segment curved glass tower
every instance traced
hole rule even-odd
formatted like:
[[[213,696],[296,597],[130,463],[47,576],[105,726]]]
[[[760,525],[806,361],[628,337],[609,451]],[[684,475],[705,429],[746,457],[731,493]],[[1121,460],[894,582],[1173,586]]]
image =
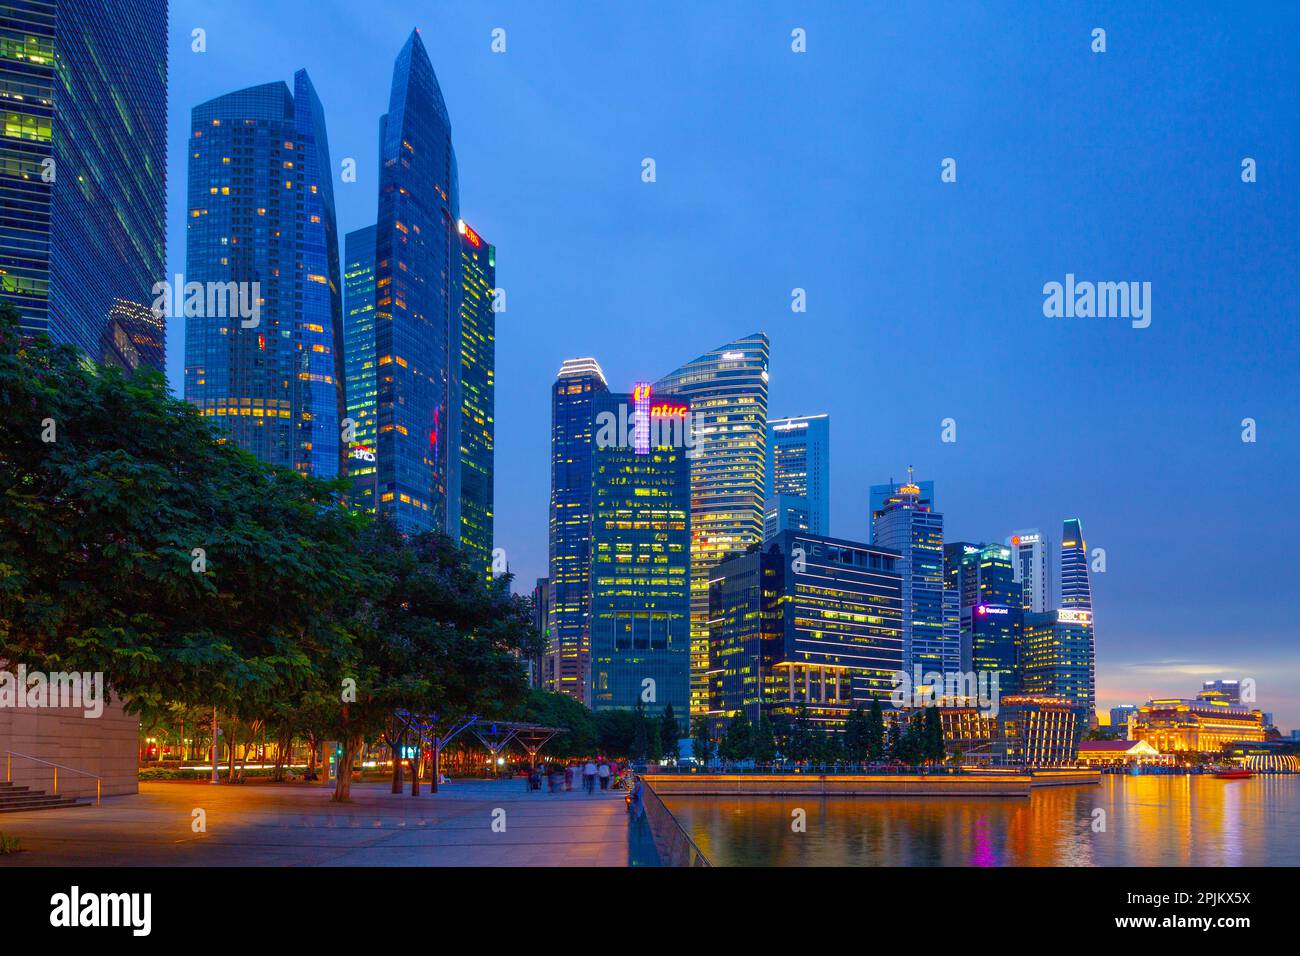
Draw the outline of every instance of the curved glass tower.
[[[690,403],[695,445],[691,450],[691,662],[690,709],[692,716],[709,712],[709,579],[715,567],[728,555],[762,542],[766,455],[769,341],[765,333],[757,332],[709,351],[665,376],[653,385],[653,391],[674,394]]]
[[[459,467],[461,418],[460,297],[461,246],[458,231],[458,184],[449,117],[438,81],[418,31],[413,32],[395,61],[388,113],[381,120],[380,152],[381,164],[375,246],[376,477],[377,509],[392,515],[401,529],[413,532],[439,530],[460,539]]]
[[[173,293],[173,310],[184,308],[186,317],[185,398],[227,431],[236,444],[268,462],[326,478],[337,477],[343,468],[340,422],[343,416],[342,322],[338,248],[331,168],[323,110],[305,70],[296,72],[293,92],[281,81],[232,92],[193,108],[189,146],[186,271],[184,292]]]

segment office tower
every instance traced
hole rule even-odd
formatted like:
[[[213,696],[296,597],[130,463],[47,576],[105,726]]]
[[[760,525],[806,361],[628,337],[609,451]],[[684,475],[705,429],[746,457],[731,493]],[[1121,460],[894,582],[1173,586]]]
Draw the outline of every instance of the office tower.
[[[1005,543],[1011,550],[1016,579],[1022,586],[1022,597],[1025,612],[1043,613],[1051,609],[1053,601],[1052,594],[1050,551],[1050,541],[1036,529],[1027,529],[1015,532],[1006,539]]]
[[[347,443],[348,475],[351,482],[350,503],[357,510],[375,512],[377,471],[376,460],[375,275],[375,227],[371,225],[346,233],[343,259],[345,391],[346,417],[351,420],[352,439]]]
[[[495,350],[495,314],[493,310],[496,259],[494,246],[488,243],[463,220],[458,223],[461,285],[460,302],[461,336],[460,353],[461,405],[460,452],[460,538],[462,546],[484,570],[487,580],[491,579],[494,524]]]
[[[822,414],[769,420],[768,425],[765,476],[765,540],[788,527],[817,534],[829,534],[829,460],[830,454],[829,415]],[[805,516],[800,524],[788,525],[781,523],[788,516],[800,515],[800,502]],[[768,512],[774,514],[775,526],[770,526]]]
[[[743,711],[753,724],[763,712],[775,720],[791,717],[805,705],[814,724],[825,729],[841,729],[850,712],[877,699],[888,709],[897,671],[902,670],[902,585],[894,550],[824,536],[784,530],[771,541],[725,559],[713,570],[710,583],[710,711],[716,734],[731,717]]]
[[[631,394],[598,394],[593,401],[597,431],[591,453],[591,584],[590,588],[591,708],[633,710],[641,703],[648,715],[660,716],[669,704],[676,716],[687,713],[690,669],[690,466],[685,442],[674,438],[669,423],[679,423],[675,435],[683,435],[690,405],[681,397],[654,393],[648,383],[639,383]],[[632,423],[620,433],[620,422]]]
[[[1110,709],[1110,726],[1113,731],[1117,731],[1127,736],[1129,718],[1137,712],[1138,705],[1122,704]]]
[[[942,514],[921,503],[921,486],[910,481],[899,486],[872,516],[873,544],[899,552],[897,566],[902,582],[903,620],[903,669],[909,673],[918,665],[923,672],[954,673],[961,669],[960,611],[957,593],[946,589]]]
[[[459,461],[461,414],[460,254],[458,180],[449,116],[439,84],[418,31],[413,32],[395,61],[388,113],[380,119],[380,174],[375,256],[376,314],[377,471],[378,511],[391,514],[400,528],[413,532],[436,530],[460,539]]]
[[[165,221],[168,10],[166,0],[121,0],[112,4],[83,0],[0,2],[0,98],[5,119],[0,128],[0,297],[18,307],[25,334],[47,333],[54,342],[72,344],[93,359],[131,369],[141,366],[164,370],[165,311],[154,312],[155,284],[165,280]]]
[[[549,637],[550,615],[550,583],[548,577],[537,578],[532,594],[532,626],[542,640],[541,649],[528,660],[528,677],[529,687],[540,690],[544,689],[542,678],[542,660],[545,654],[545,646]]]
[[[665,376],[653,386],[655,393],[674,394],[689,402],[692,419],[691,477],[692,589],[691,618],[691,715],[704,714],[709,707],[709,599],[708,582],[713,568],[726,556],[762,542],[766,451],[769,342],[765,333],[759,332],[709,351]]]
[[[936,504],[933,481],[908,482],[895,482],[891,479],[890,483],[869,486],[869,533],[874,534],[875,515],[882,511],[887,500],[901,489],[904,484],[915,485],[919,490],[917,497],[917,505],[936,511]]]
[[[1242,704],[1241,695],[1241,682],[1237,680],[1218,679],[1210,681],[1204,681],[1202,687],[1202,693],[1211,693],[1221,695],[1223,699],[1234,705]]]
[[[977,546],[962,542],[945,545],[945,571],[950,585],[957,593],[959,604],[963,671],[998,673],[1000,693],[1013,694],[1020,690],[1023,611],[1020,585],[1015,582],[1010,548],[994,544]]]
[[[764,522],[763,538],[765,542],[771,539],[784,530],[809,531],[811,520],[808,499],[801,496],[787,495],[776,495],[765,499],[763,516]]]
[[[1092,610],[1092,603],[1088,563],[1088,553],[1079,519],[1066,519],[1063,526],[1060,557],[1061,563],[1061,607],[1066,607]]]
[[[293,92],[281,81],[235,91],[193,108],[189,145],[186,288],[203,288],[203,302],[193,303],[186,291],[185,396],[239,445],[265,462],[332,479],[342,471],[343,372],[341,294],[331,167],[323,110],[305,70],[296,72]]]
[[[1063,608],[1041,613],[1026,613],[1024,617],[1020,659],[1021,691],[1026,694],[1051,697],[1066,701],[1079,712],[1078,727],[1089,727],[1095,704],[1095,664],[1093,657],[1091,611],[1074,608]]]
[[[592,447],[595,415],[594,400],[609,391],[600,365],[592,357],[564,360],[552,388],[551,483],[549,531],[550,625],[542,672],[543,687],[548,691],[562,693],[590,706],[590,598],[592,495]]]

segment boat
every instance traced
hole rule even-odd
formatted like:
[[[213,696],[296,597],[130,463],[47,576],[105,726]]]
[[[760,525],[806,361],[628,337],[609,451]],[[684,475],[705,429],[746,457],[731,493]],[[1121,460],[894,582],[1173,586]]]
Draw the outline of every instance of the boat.
[[[1253,772],[1247,769],[1241,768],[1226,769],[1213,771],[1213,776],[1220,779],[1245,779],[1253,777]]]

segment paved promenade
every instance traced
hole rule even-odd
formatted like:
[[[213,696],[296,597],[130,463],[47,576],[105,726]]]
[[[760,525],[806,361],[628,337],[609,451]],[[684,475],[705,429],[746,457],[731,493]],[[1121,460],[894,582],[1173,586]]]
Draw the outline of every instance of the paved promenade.
[[[229,866],[628,866],[628,825],[622,793],[527,793],[520,778],[507,781],[463,781],[445,785],[438,795],[393,795],[388,783],[353,784],[353,804],[331,804],[329,788],[302,784],[228,785],[182,782],[142,782],[139,795],[104,798],[102,806],[0,815],[0,832],[20,838],[24,852],[0,857],[0,869],[22,866]],[[207,833],[192,832],[195,808],[205,811]],[[504,811],[505,832],[495,832],[492,824],[498,810]]]

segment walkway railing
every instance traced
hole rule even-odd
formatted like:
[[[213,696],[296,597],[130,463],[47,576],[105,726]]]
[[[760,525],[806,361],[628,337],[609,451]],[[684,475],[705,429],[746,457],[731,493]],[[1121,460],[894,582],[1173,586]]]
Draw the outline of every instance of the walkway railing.
[[[646,819],[662,866],[710,867],[711,863],[664,804],[649,784],[643,781],[641,793]]]
[[[12,751],[5,751],[6,757],[6,783],[12,783],[12,762],[14,757],[20,757],[53,768],[53,780],[52,795],[58,796],[59,778],[59,770],[93,778],[96,782],[96,806],[101,805],[102,777],[79,769],[69,767],[26,754]]]

